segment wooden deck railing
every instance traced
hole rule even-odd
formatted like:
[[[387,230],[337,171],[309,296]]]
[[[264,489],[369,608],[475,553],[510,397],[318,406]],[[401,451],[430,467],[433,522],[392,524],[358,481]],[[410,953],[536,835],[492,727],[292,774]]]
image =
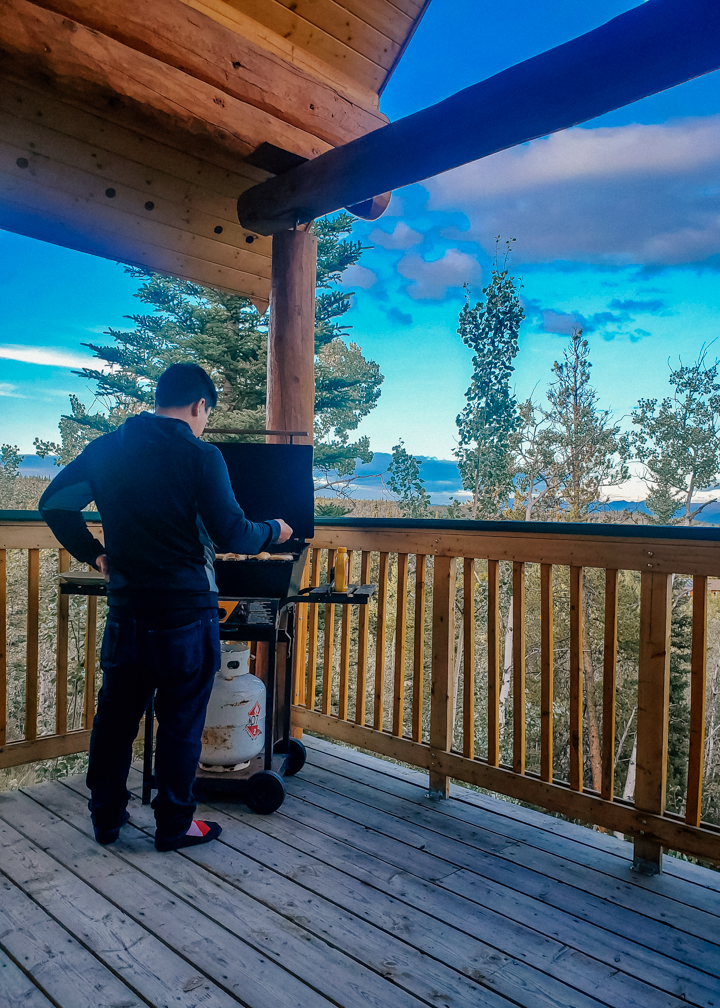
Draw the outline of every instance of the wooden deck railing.
[[[705,734],[707,627],[707,577],[720,574],[720,534],[716,530],[561,524],[352,520],[318,522],[307,577],[313,584],[325,579],[339,545],[351,552],[352,581],[379,583],[377,596],[368,609],[318,612],[317,607],[299,606],[300,631],[295,654],[295,724],[302,727],[427,770],[432,793],[446,796],[451,777],[634,838],[636,868],[652,873],[660,868],[663,847],[720,862],[720,827],[701,820]],[[671,623],[684,606],[692,617],[690,666],[679,688],[690,709],[683,793],[673,793],[674,811],[666,807],[671,666]],[[614,767],[633,736],[635,785],[624,798],[617,792]],[[622,740],[616,738],[618,668],[623,675],[623,704],[631,694],[634,708]],[[618,661],[618,615],[620,602],[624,652]]]
[[[0,512],[0,769],[87,751],[98,683],[98,598],[59,596],[56,574],[72,568],[87,569],[74,563],[36,512]],[[103,537],[99,523],[88,523],[94,534]]]
[[[314,585],[325,579],[340,544],[351,552],[352,580],[379,584],[369,608],[298,606],[293,717],[298,726],[428,770],[431,792],[446,795],[452,778],[633,837],[638,868],[651,871],[659,869],[663,847],[720,862],[720,827],[702,820],[705,736],[708,577],[720,574],[720,533],[713,530],[557,524],[320,520],[304,579]],[[58,597],[55,573],[69,568],[70,559],[37,515],[4,513],[0,518],[0,769],[87,750],[97,684],[97,644],[102,621],[95,599]],[[691,617],[689,670],[679,686],[689,706],[684,779],[668,809],[666,795],[669,746],[671,625],[683,605]],[[635,787],[618,794],[615,767],[634,736]]]

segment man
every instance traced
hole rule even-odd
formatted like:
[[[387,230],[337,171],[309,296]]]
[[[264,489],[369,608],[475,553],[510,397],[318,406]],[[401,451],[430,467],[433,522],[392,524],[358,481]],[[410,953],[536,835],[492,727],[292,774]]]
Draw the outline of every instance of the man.
[[[128,419],[120,428],[91,442],[53,481],[40,499],[40,512],[61,543],[75,558],[100,570],[108,581],[108,616],[101,654],[103,681],[91,737],[87,785],[91,793],[89,806],[98,843],[114,843],[128,818],[126,781],[141,717],[154,691],[158,727],[155,766],[157,795],[152,804],[156,820],[155,847],[164,852],[210,841],[221,833],[218,824],[193,820],[195,805],[192,793],[208,699],[220,660],[217,595],[213,566],[215,551],[253,554],[288,539],[293,531],[281,518],[261,523],[247,521],[232,492],[227,468],[218,447],[199,440],[218,395],[204,369],[189,363],[169,366],[157,383],[155,415],[145,412]],[[102,519],[105,546],[90,534],[80,512],[94,499]]]

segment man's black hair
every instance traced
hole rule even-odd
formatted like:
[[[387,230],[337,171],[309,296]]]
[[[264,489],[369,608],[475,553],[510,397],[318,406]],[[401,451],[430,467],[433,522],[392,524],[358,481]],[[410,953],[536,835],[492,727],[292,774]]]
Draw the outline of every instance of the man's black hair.
[[[192,363],[176,363],[167,368],[158,380],[155,397],[156,406],[163,407],[183,407],[205,398],[207,408],[215,408],[217,401],[217,392],[209,376],[199,365]]]

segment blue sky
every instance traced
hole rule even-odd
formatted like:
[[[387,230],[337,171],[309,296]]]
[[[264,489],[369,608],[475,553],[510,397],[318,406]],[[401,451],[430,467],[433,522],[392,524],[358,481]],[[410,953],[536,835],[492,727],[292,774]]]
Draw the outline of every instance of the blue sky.
[[[380,366],[386,378],[380,403],[361,428],[377,451],[387,452],[400,437],[416,455],[451,457],[455,421],[469,377],[469,359],[455,332],[465,282],[477,297],[488,278],[494,235],[515,239],[512,272],[522,279],[526,312],[515,376],[518,395],[541,395],[573,325],[582,324],[590,340],[594,380],[603,406],[625,419],[639,396],[662,396],[667,390],[668,358],[690,360],[720,333],[720,86],[717,72],[602,117],[580,127],[494,156],[397,193],[386,215],[373,225],[358,221],[356,235],[372,247],[348,279],[348,289],[356,291],[347,321],[353,327],[349,334]],[[0,438],[30,451],[33,437],[53,438],[70,390],[89,402],[89,392],[69,369],[88,353],[80,346],[136,309],[135,283],[116,265],[0,231],[2,316],[0,326]],[[478,0],[434,0],[383,97],[382,108],[393,120],[588,30],[637,4],[613,0],[508,0],[500,5]]]

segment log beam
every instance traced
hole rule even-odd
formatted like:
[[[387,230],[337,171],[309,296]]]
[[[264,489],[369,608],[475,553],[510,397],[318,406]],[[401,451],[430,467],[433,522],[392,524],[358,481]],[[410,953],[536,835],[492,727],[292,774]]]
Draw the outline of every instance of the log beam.
[[[38,6],[70,19],[208,84],[281,120],[320,138],[333,146],[346,143],[385,124],[388,119],[376,109],[363,107],[327,83],[316,78],[179,0],[136,0],[131,4],[118,5],[114,0],[38,0]]]
[[[438,174],[496,152],[571,127],[720,67],[720,5],[714,0],[649,0],[641,5],[586,34],[506,70],[431,107],[400,120],[245,192],[238,201],[238,214],[242,225],[267,235]]]
[[[281,232],[273,238],[271,288],[271,309],[268,350],[267,393],[267,429],[281,431],[306,430],[309,436],[297,438],[298,443],[312,444],[315,387],[314,376],[315,285],[316,277],[317,237],[303,229]],[[268,443],[289,443],[289,436],[268,435]]]
[[[96,110],[107,118],[188,153],[198,153],[208,161],[232,170],[262,142],[269,142],[310,159],[330,146],[324,141],[174,67],[25,0],[0,0],[0,72],[45,91],[49,84],[54,95],[85,109]]]

